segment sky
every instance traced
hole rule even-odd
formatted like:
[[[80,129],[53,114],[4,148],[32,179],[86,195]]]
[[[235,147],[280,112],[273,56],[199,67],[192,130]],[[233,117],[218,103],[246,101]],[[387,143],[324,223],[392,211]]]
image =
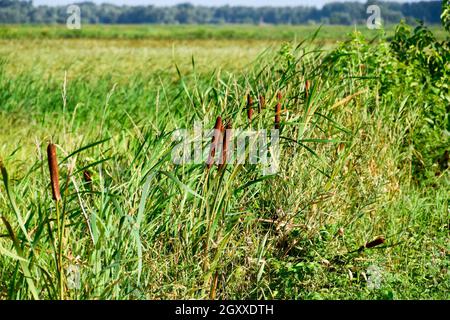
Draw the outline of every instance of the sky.
[[[120,5],[126,4],[129,5],[148,5],[167,6],[182,3],[189,2],[196,5],[206,5],[210,6],[233,5],[258,6],[277,6],[314,5],[320,7],[326,3],[339,1],[340,2],[345,2],[345,0],[88,0],[97,3],[110,3]],[[82,0],[35,0],[32,2],[36,5],[46,4],[44,5],[65,5],[78,2],[82,2]],[[397,0],[397,2],[409,2],[418,1],[420,0]],[[355,0],[361,2],[366,2],[366,0]]]

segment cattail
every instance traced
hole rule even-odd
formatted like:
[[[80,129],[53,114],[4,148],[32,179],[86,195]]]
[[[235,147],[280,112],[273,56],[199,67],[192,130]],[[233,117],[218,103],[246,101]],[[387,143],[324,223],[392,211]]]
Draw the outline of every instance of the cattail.
[[[207,168],[210,169],[214,161],[216,151],[219,140],[220,142],[221,133],[223,130],[222,120],[220,116],[218,117],[217,117],[214,129],[214,131],[211,144],[211,149],[209,157],[207,163]]]
[[[231,130],[232,126],[231,121],[229,121],[224,131],[223,138],[222,155],[222,159],[219,169],[223,168],[226,165],[228,157],[229,148],[231,137]]]
[[[275,129],[279,129],[280,128],[280,124],[281,108],[281,102],[282,96],[280,92],[279,91],[277,95],[278,101],[276,106],[275,115]]]
[[[310,85],[311,86],[310,80],[306,80],[305,83],[305,94],[307,100],[309,96]]]
[[[384,243],[385,242],[385,238],[382,236],[380,236],[378,237],[374,240],[370,242],[366,243],[365,248],[371,248],[379,245]]]
[[[250,94],[248,94],[247,97],[247,116],[250,123],[251,123],[252,119],[253,111],[252,105],[253,107],[253,100]]]
[[[261,112],[264,107],[265,109],[265,97],[261,95],[259,97],[259,112]]]
[[[59,176],[57,159],[56,150],[56,145],[50,143],[47,148],[48,162],[50,174],[52,191],[53,200],[57,201],[57,202],[61,200],[61,197],[59,183]]]

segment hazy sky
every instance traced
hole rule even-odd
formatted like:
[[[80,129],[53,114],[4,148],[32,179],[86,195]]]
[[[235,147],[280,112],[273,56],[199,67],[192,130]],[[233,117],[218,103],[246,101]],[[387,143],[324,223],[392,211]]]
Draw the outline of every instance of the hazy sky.
[[[171,5],[179,3],[189,2],[193,4],[214,6],[225,5],[235,5],[258,6],[284,6],[307,5],[312,5],[321,6],[326,3],[339,1],[342,2],[346,0],[89,0],[98,3],[110,3],[122,5],[122,4],[135,5],[159,5],[157,6]],[[33,3],[37,5],[41,4],[52,5],[64,5],[78,2],[82,2],[82,0],[34,0]],[[396,0],[399,2],[407,2],[418,1],[420,0]],[[355,1],[366,2],[365,0],[357,0]]]

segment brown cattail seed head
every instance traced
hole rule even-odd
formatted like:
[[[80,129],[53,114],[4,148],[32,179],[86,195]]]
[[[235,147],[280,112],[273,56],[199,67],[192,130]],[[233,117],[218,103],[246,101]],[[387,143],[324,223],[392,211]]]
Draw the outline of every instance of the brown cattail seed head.
[[[253,105],[253,98],[252,98],[250,93],[248,94],[247,95],[247,106],[250,107]]]
[[[231,132],[232,126],[231,121],[229,121],[224,131],[223,138],[222,155],[222,159],[219,169],[226,165],[228,158],[229,147],[231,139]]]
[[[374,240],[370,242],[366,243],[365,248],[371,248],[379,245],[384,243],[385,242],[385,238],[382,236],[380,236],[378,237]]]
[[[280,92],[279,91],[277,95],[278,101],[276,106],[275,115],[275,129],[279,129],[280,128],[280,124],[281,108],[281,102],[282,96]]]
[[[249,121],[251,122],[252,120],[253,110],[252,105],[253,107],[253,100],[250,94],[248,94],[247,97],[247,116]]]
[[[48,162],[50,174],[51,183],[53,200],[57,201],[57,202],[61,200],[61,197],[59,183],[59,176],[57,158],[56,151],[56,147],[54,144],[50,143],[47,148]]]
[[[217,117],[214,129],[213,137],[212,138],[210,154],[207,163],[208,170],[212,165],[214,161],[216,149],[221,137],[221,133],[223,130],[223,126],[221,116]]]
[[[262,109],[265,108],[265,97],[261,95],[260,97],[259,95],[259,111],[260,113]]]

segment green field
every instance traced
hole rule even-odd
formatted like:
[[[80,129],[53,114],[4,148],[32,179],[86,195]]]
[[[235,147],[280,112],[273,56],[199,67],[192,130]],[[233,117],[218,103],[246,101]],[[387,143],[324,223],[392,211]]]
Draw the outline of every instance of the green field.
[[[389,27],[386,35],[360,27],[324,26],[313,39],[317,26],[87,26],[77,33],[60,26],[1,26],[0,31],[0,217],[0,299],[449,299],[450,288],[449,196],[450,192],[449,158],[450,144],[449,106],[450,54],[444,28],[432,27],[436,40],[423,30],[408,35]],[[235,128],[272,129],[279,92],[281,106],[280,161],[278,173],[265,176],[263,165],[247,163],[207,169],[204,163],[177,165],[172,160],[174,130],[182,128],[192,129],[196,121],[211,130],[218,115]],[[57,148],[61,201],[53,201],[46,149],[51,141]],[[247,94],[254,98],[252,123],[247,117]],[[210,138],[200,142],[208,150]]]
[[[370,30],[364,25],[351,26],[329,25],[299,25],[265,25],[261,26],[249,25],[83,25],[81,30],[69,30],[63,25],[44,25],[40,26],[32,25],[0,25],[0,39],[46,39],[79,38],[102,39],[127,39],[134,40],[138,39],[159,40],[204,40],[208,39],[221,40],[245,40],[300,41],[316,33],[319,28],[322,29],[315,39],[319,42],[333,42],[347,40],[348,34],[356,30],[369,38],[379,35],[380,31],[376,30]],[[437,38],[443,40],[446,36],[446,31],[440,26],[429,26]],[[384,29],[389,37],[394,33],[395,25],[388,25]]]

